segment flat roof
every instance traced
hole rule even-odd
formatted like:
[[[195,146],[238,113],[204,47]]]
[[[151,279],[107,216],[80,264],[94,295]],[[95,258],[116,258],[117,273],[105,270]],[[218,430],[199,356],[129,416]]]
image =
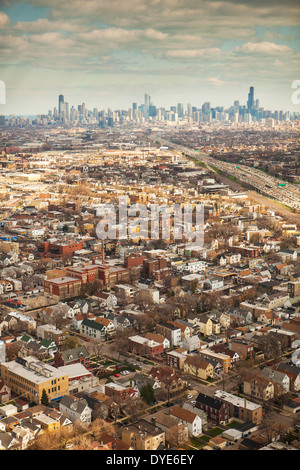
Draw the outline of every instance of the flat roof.
[[[225,401],[229,402],[235,406],[245,408],[251,411],[261,408],[261,405],[259,405],[244,398],[241,398],[237,396],[227,392],[221,390],[217,390],[214,395],[215,397]]]
[[[24,378],[29,381],[38,385],[50,380],[58,378],[65,374],[58,369],[42,362],[38,360],[35,357],[31,356],[26,359],[28,365],[23,365],[15,361],[6,362],[6,363],[1,364],[5,367],[11,372],[19,376]],[[44,374],[49,373],[49,376]]]

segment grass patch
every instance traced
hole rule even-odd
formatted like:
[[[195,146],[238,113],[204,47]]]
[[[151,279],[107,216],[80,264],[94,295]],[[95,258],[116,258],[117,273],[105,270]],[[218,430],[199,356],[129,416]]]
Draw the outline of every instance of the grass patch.
[[[235,422],[237,421],[232,421],[232,422],[227,424],[226,426],[231,429],[232,428],[234,428],[240,424],[241,423]]]
[[[207,168],[206,164],[200,161],[196,158],[192,158],[192,159],[194,162],[195,163],[203,168],[207,169]]]
[[[206,435],[203,434],[199,439],[205,444],[210,440],[210,437]]]
[[[192,438],[191,437],[190,442],[193,447],[198,449],[204,446],[205,444],[206,446],[206,442],[200,442],[197,440]]]
[[[223,433],[224,431],[223,429],[216,427],[209,431],[209,435],[210,434],[214,437],[219,435]]]

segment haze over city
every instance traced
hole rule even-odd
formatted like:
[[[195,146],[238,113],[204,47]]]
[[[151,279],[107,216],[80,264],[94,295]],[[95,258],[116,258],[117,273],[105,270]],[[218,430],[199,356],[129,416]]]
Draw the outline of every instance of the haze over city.
[[[128,108],[133,101],[142,101],[145,92],[149,93],[158,105],[168,107],[177,102],[191,103],[197,106],[207,100],[214,106],[228,106],[235,100],[243,101],[250,84],[254,85],[264,108],[298,111],[300,106],[291,102],[291,84],[299,76],[299,16],[296,0],[287,0],[282,10],[280,1],[249,2],[241,0],[225,1],[134,0],[129,3],[117,0],[111,2],[89,0],[85,2],[79,1],[8,0],[3,2],[0,14],[1,78],[6,83],[7,93],[6,104],[1,106],[1,114],[34,115],[52,107],[58,93],[66,94],[71,103],[85,102],[88,107],[115,108]]]
[[[203,455],[198,450],[219,451],[209,453],[210,462],[221,455],[223,466],[228,450],[300,450],[300,151],[299,0],[215,0],[52,0],[2,0],[0,16],[0,350],[0,450],[105,450],[97,455],[97,462],[134,468],[145,465],[202,465]]]

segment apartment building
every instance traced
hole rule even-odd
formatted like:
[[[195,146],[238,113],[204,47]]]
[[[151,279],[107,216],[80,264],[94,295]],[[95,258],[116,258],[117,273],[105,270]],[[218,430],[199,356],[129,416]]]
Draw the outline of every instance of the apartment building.
[[[157,450],[161,446],[165,446],[165,432],[163,431],[155,425],[152,424],[143,419],[142,419],[137,422],[129,426],[123,426],[122,431],[122,441],[131,446],[135,450]]]
[[[262,406],[251,401],[247,399],[239,397],[231,393],[226,392],[221,390],[217,390],[214,394],[215,398],[219,399],[228,405],[229,409],[229,413],[230,417],[238,418],[243,421],[251,422],[257,424],[261,423],[263,414],[262,411]]]
[[[158,333],[162,335],[167,338],[170,342],[171,347],[181,346],[181,338],[182,332],[181,334],[181,329],[175,326],[168,322],[161,322],[159,323],[158,323],[156,328]]]
[[[1,377],[10,388],[12,392],[29,400],[35,402],[40,403],[44,389],[48,396],[49,402],[69,393],[69,379],[67,374],[63,374],[61,370],[40,361],[36,358],[32,356],[28,356],[25,358],[18,357],[15,361],[5,362],[0,365],[1,369]]]

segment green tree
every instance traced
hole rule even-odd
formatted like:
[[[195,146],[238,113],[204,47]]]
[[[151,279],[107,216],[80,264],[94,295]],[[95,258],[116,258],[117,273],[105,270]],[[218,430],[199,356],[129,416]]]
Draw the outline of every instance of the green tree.
[[[41,404],[47,406],[49,405],[49,398],[47,394],[45,389],[43,389],[41,400]]]
[[[154,391],[152,385],[149,383],[142,388],[141,393],[142,398],[149,404],[153,402],[154,400]]]

